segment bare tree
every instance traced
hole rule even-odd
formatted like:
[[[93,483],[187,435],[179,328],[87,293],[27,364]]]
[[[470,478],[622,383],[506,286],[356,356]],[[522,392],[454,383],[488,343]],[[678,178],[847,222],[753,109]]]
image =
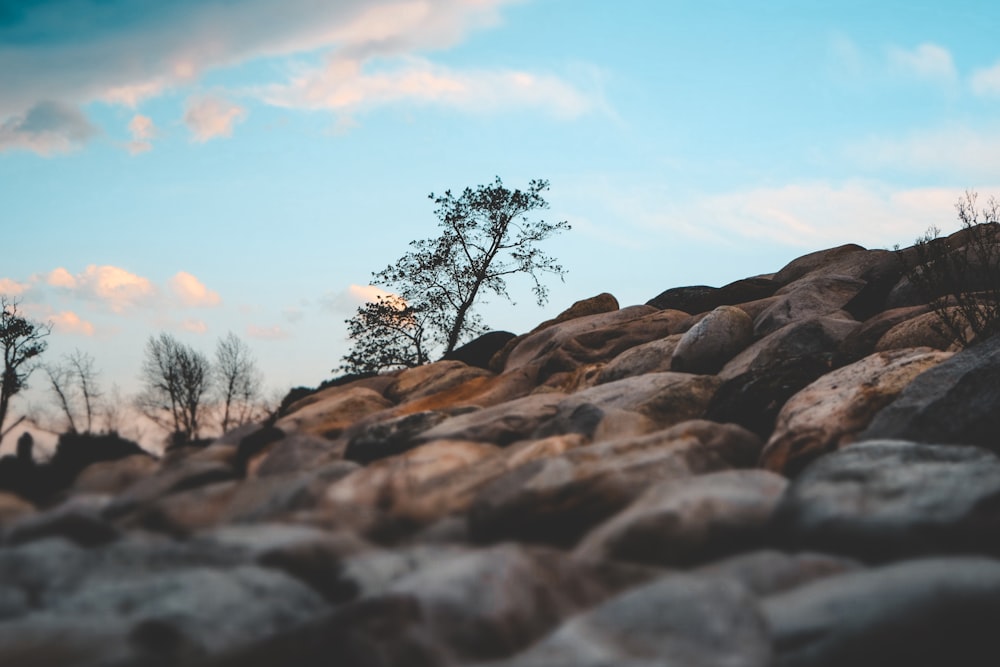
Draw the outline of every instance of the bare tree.
[[[123,396],[120,387],[116,384],[112,384],[106,400],[102,401],[101,408],[101,414],[104,424],[103,428],[105,432],[113,434],[121,431],[124,425],[124,408],[126,400]]]
[[[223,433],[235,427],[252,421],[261,411],[261,376],[252,353],[244,341],[230,331],[225,338],[220,339],[217,343],[214,370],[216,390],[222,411],[221,428]]]
[[[24,317],[19,310],[17,301],[0,294],[0,345],[3,349],[4,363],[2,380],[0,378],[0,441],[13,425],[5,431],[3,427],[9,408],[11,398],[25,388],[27,380],[35,368],[37,358],[47,348],[47,343],[44,339],[51,331],[51,325],[30,320]]]
[[[205,356],[166,333],[148,339],[142,373],[144,388],[137,400],[137,405],[144,414],[162,427],[170,430],[175,441],[187,442],[198,438],[201,425],[203,402],[211,382],[211,364]]]
[[[60,363],[45,365],[44,369],[49,381],[49,386],[56,400],[58,407],[66,419],[69,432],[74,433],[82,432],[87,433],[93,432],[97,403],[101,397],[93,357],[77,348],[71,353],[64,356]]]

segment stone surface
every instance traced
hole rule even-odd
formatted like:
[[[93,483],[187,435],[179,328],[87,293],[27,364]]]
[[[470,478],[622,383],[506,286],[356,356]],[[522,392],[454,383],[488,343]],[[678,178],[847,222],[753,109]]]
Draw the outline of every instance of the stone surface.
[[[853,443],[878,411],[893,400],[917,376],[949,358],[952,354],[925,348],[912,348],[887,352],[878,352],[852,364],[826,374],[791,397],[778,414],[775,429],[762,454],[761,467],[788,475],[795,474],[805,465],[822,454]]]
[[[790,262],[773,276],[773,281],[780,285],[786,285],[813,272],[820,270],[834,262],[866,250],[862,246],[855,244],[846,244],[832,248],[813,252],[795,259]]]
[[[664,338],[635,346],[616,356],[601,369],[596,380],[596,384],[601,384],[648,373],[670,371],[673,353],[684,334],[674,334]]]
[[[469,440],[496,444],[502,446],[527,438],[546,421],[554,417],[564,396],[558,393],[535,395],[507,402],[500,405],[456,416],[418,434],[415,439],[422,443],[437,440]]]
[[[421,398],[453,388],[475,378],[492,377],[493,373],[485,369],[469,366],[460,361],[440,361],[405,369],[398,374],[395,379],[384,391],[384,396],[394,403],[400,403]]]
[[[758,470],[732,470],[702,475],[652,486],[626,509],[593,530],[583,539],[575,553],[585,559],[610,559],[640,562],[658,566],[683,567],[765,545],[767,541],[767,528],[773,511],[788,481],[776,474]]]
[[[514,338],[515,334],[505,331],[490,331],[446,354],[442,357],[442,361],[459,361],[476,368],[489,369],[491,359]]]
[[[719,373],[720,378],[728,380],[748,372],[765,370],[785,362],[824,356],[836,365],[835,353],[840,343],[860,325],[856,321],[830,317],[812,317],[789,324],[757,341],[727,363]]]
[[[692,373],[710,374],[718,372],[730,359],[749,345],[753,338],[753,321],[742,309],[732,306],[720,306],[709,313],[683,335],[673,353],[670,370]]]
[[[691,571],[696,574],[735,580],[760,597],[772,595],[796,588],[810,582],[839,574],[861,570],[865,567],[855,559],[813,552],[787,553],[770,549],[745,553],[712,562]]]
[[[918,377],[891,403],[876,414],[868,428],[861,434],[861,438],[898,438],[923,442],[942,442],[980,445],[1000,451],[1000,440],[996,437],[1000,429],[1000,384],[996,380],[1000,371],[1000,335],[962,351]]]
[[[776,294],[779,298],[760,313],[754,320],[753,334],[757,337],[762,337],[774,332],[789,324],[812,317],[828,316],[841,310],[867,286],[864,281],[840,275],[827,275],[806,278],[781,288]]]
[[[775,654],[774,667],[838,667],[843,665],[881,667],[886,665],[987,667],[996,663],[996,619],[1000,614],[1000,562],[982,558],[943,558],[912,561],[826,578],[764,600],[763,609],[771,632]]]
[[[333,393],[328,397],[315,400],[298,409],[291,410],[274,425],[287,433],[299,433],[324,437],[335,437],[354,422],[363,417],[392,406],[393,403],[374,390],[362,387],[353,387]]]
[[[881,337],[896,325],[928,312],[927,306],[920,305],[883,311],[863,321],[861,325],[841,342],[838,351],[846,363],[854,362],[876,351],[875,347]]]
[[[953,342],[953,337],[944,326],[936,312],[927,312],[898,323],[883,334],[876,343],[875,350],[880,351],[911,347],[925,346],[941,350],[954,349]]]
[[[756,277],[736,281],[720,288],[705,286],[682,287],[669,289],[647,302],[647,304],[664,310],[672,309],[694,314],[703,313],[724,305],[732,305],[761,299],[771,296],[780,285],[766,277]]]
[[[449,417],[448,413],[437,411],[422,411],[365,425],[364,427],[348,434],[348,442],[344,452],[344,458],[364,464],[389,456],[401,453],[416,445],[415,436],[441,423]]]
[[[818,459],[793,480],[775,513],[774,523],[784,543],[796,548],[813,549],[876,561],[944,553],[997,553],[1000,546],[1000,457],[976,447],[875,440],[861,442]]]
[[[76,478],[69,492],[76,494],[115,494],[121,492],[142,478],[153,473],[158,466],[158,462],[150,456],[142,455],[134,455],[122,459],[96,463],[84,468]]]
[[[470,534],[474,540],[489,542],[506,539],[516,539],[560,545],[573,545],[585,532],[630,503],[651,485],[734,467],[751,465],[760,451],[760,440],[740,427],[693,421],[645,436],[615,440],[574,448],[562,455],[531,462],[501,476],[480,488],[468,512]]]
[[[699,418],[703,415],[711,399],[722,382],[713,375],[694,375],[686,373],[664,372],[646,374],[606,383],[574,393],[564,401],[562,405],[592,404],[604,410],[613,409],[635,412],[646,416],[661,427],[671,426],[680,422]]]
[[[621,594],[590,611],[566,622],[555,632],[523,653],[503,662],[491,663],[499,667],[590,667],[672,665],[746,667],[768,667],[771,659],[770,641],[765,619],[756,601],[745,588],[734,582],[718,579],[679,575],[664,577]]]

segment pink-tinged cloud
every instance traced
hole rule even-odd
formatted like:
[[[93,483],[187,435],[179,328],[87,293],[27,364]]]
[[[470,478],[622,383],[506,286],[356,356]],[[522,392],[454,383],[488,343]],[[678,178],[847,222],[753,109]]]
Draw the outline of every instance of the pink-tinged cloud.
[[[61,103],[43,100],[36,103],[22,113],[5,118],[0,114],[0,152],[19,149],[34,152],[44,156],[72,151],[82,146],[99,132],[77,108]],[[4,89],[1,82],[0,89]]]
[[[359,305],[377,300],[379,298],[400,298],[396,295],[373,285],[358,285],[352,284],[348,289],[349,296]]]
[[[406,58],[403,65],[391,71],[365,72],[362,61],[338,58],[330,61],[325,68],[302,73],[288,84],[271,87],[264,92],[263,99],[270,104],[285,107],[328,110],[345,113],[396,103],[417,103],[451,107],[474,113],[490,113],[527,108],[539,109],[561,118],[573,118],[588,112],[598,103],[591,96],[555,76],[512,70],[461,71],[435,65],[423,59]]]
[[[68,289],[74,289],[77,285],[77,281],[69,271],[62,267],[58,267],[48,274],[46,281],[50,286]]]
[[[74,276],[61,267],[51,272],[47,277],[48,284],[68,290],[81,297],[103,303],[114,313],[121,313],[132,308],[151,304],[158,294],[156,287],[146,278],[132,273],[122,268],[109,265],[88,265],[84,271]]]
[[[205,334],[208,330],[208,325],[203,321],[195,319],[187,319],[180,322],[180,327],[182,330],[197,334]]]
[[[248,325],[246,332],[248,337],[255,339],[272,341],[286,339],[290,337],[290,333],[286,331],[277,325],[266,327],[261,327],[254,325]]]
[[[170,290],[184,307],[213,307],[221,304],[221,298],[217,292],[208,289],[198,278],[188,272],[180,271],[169,282]]]
[[[228,137],[232,136],[234,125],[244,119],[246,115],[246,111],[243,107],[217,96],[207,96],[189,100],[184,117],[184,122],[192,133],[195,140],[199,142],[205,142],[216,137]]]
[[[55,330],[60,333],[81,335],[89,337],[95,335],[95,328],[92,323],[83,319],[78,315],[71,311],[63,311],[52,315],[48,318],[52,323]]]
[[[136,114],[129,123],[128,128],[131,136],[131,140],[127,145],[129,152],[134,155],[152,150],[152,145],[151,141],[156,135],[156,127],[152,120],[148,117],[140,114]]]
[[[13,297],[20,296],[29,289],[30,285],[26,283],[21,283],[9,278],[0,278],[0,294],[9,297]]]

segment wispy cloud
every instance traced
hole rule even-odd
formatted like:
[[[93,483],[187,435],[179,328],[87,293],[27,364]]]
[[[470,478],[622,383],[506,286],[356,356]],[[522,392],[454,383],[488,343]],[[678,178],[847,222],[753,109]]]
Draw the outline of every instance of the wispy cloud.
[[[235,124],[243,120],[246,116],[245,108],[218,96],[203,96],[189,100],[184,116],[184,122],[192,133],[194,139],[199,142],[205,142],[216,137],[231,137]]]
[[[61,266],[48,274],[47,284],[71,291],[80,297],[102,303],[113,312],[122,313],[135,307],[152,305],[159,292],[150,280],[119,267],[108,265],[88,265],[83,272],[73,275]]]
[[[246,334],[250,338],[264,340],[280,340],[289,338],[291,334],[278,325],[267,327],[252,325],[247,326]]]
[[[0,278],[0,294],[9,297],[16,297],[22,295],[30,288],[30,284],[21,282],[8,278]]]
[[[39,101],[22,114],[9,117],[0,123],[0,152],[16,149],[28,150],[43,155],[70,151],[80,147],[99,132],[78,109],[65,104],[49,101]]]
[[[79,315],[72,311],[61,311],[50,316],[50,320],[53,324],[55,330],[61,333],[82,335],[90,337],[95,335],[95,326],[90,322],[81,318]]]
[[[221,304],[221,298],[217,292],[210,290],[195,276],[181,270],[168,282],[171,291],[181,304],[186,307],[213,307]]]
[[[140,114],[136,114],[129,123],[128,129],[131,136],[131,140],[127,145],[129,152],[134,155],[148,151],[152,149],[152,145],[151,141],[156,135],[156,128],[151,118]]]
[[[905,172],[936,175],[952,181],[959,178],[967,186],[996,179],[997,171],[997,157],[1000,153],[1000,127],[976,128],[961,126],[951,126],[940,128],[925,129],[900,137],[876,137],[855,143],[845,150],[847,157],[866,168],[881,170],[888,168]]]
[[[906,49],[896,46],[889,47],[888,57],[891,68],[898,72],[921,79],[943,83],[953,83],[957,81],[958,75],[951,53],[945,48],[931,43],[923,43],[911,49]]]
[[[1000,96],[1000,62],[999,62],[988,68],[984,68],[974,71],[970,78],[970,85],[973,92],[978,95],[983,96]]]

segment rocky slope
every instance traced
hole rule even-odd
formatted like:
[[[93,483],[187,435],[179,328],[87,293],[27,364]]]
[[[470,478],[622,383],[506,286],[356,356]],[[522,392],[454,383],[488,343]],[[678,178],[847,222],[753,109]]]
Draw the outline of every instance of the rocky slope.
[[[87,466],[57,502],[36,506],[10,493],[0,494],[0,664],[15,666],[502,665],[506,667],[645,666],[996,665],[1000,659],[994,628],[1000,609],[1000,337],[957,352],[934,329],[934,316],[903,276],[893,253],[850,245],[804,255],[776,273],[719,287],[669,289],[647,304],[622,307],[607,293],[584,301],[521,337],[493,335],[436,364],[322,389],[288,406],[274,423],[244,427],[203,448],[173,450],[160,461],[135,455]]]

